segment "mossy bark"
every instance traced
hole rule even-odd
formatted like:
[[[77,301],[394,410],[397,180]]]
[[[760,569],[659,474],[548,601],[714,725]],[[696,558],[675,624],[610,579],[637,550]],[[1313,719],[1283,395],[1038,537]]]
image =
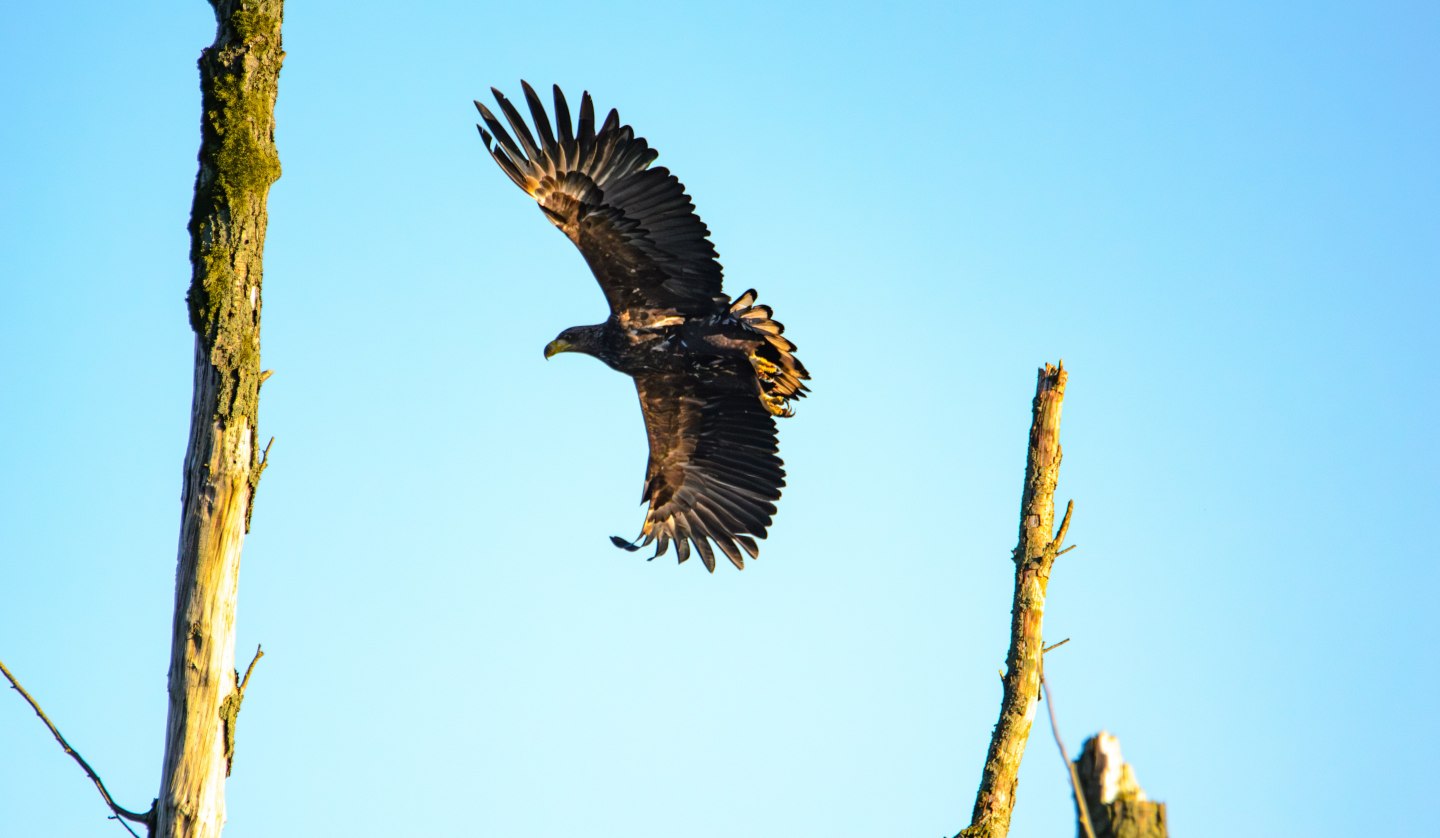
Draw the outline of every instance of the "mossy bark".
[[[1062,365],[1046,365],[1038,371],[1022,503],[1018,545],[1013,555],[1016,567],[1011,636],[999,719],[995,728],[972,815],[971,825],[959,834],[964,838],[996,838],[1007,834],[1014,806],[1019,768],[1038,704],[1043,646],[1042,625],[1048,581],[1069,524],[1069,509],[1058,533],[1052,538],[1055,517],[1054,496],[1061,459],[1059,432],[1061,411],[1068,375]]]
[[[169,684],[169,711],[161,790],[153,811],[152,835],[162,838],[207,838],[220,835],[225,820],[224,783],[227,771],[227,737],[221,713],[239,698],[234,667],[235,615],[241,550],[262,463],[257,442],[262,262],[269,187],[281,174],[274,138],[274,107],[283,52],[280,38],[283,0],[211,0],[218,21],[215,41],[199,58],[202,94],[202,139],[190,226],[192,279],[188,297],[189,319],[196,336],[192,419],[185,465]]]

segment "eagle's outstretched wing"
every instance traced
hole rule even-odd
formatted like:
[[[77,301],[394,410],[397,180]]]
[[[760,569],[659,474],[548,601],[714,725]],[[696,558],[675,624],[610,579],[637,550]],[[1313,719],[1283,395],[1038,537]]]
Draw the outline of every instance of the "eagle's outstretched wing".
[[[572,126],[571,112],[558,85],[554,89],[556,123],[554,129],[539,98],[528,83],[521,82],[538,138],[532,133],[518,110],[496,89],[491,90],[514,135],[481,102],[474,102],[486,126],[478,126],[488,151],[504,171],[519,186],[537,200],[547,217],[575,243],[592,269],[614,314],[641,309],[665,309],[681,314],[711,313],[728,300],[721,291],[721,267],[707,232],[682,184],[665,167],[649,167],[658,154],[611,110],[597,132],[590,94],[583,93],[576,126]]]
[[[775,420],[756,397],[753,372],[737,363],[734,369],[714,368],[696,372],[635,377],[649,440],[650,452],[643,498],[650,504],[640,537],[632,544],[615,537],[615,543],[633,550],[658,540],[657,557],[674,541],[680,562],[688,559],[692,543],[710,572],[715,569],[712,541],[737,568],[743,568],[742,550],[752,558],[759,556],[755,538],[765,538],[786,475],[777,451]]]

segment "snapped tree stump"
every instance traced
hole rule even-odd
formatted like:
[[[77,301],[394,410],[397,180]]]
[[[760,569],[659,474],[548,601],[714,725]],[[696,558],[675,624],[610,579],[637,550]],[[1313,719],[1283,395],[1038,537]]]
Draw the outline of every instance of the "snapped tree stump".
[[[1095,831],[1095,838],[1168,838],[1165,804],[1149,800],[1137,781],[1133,769],[1123,760],[1118,739],[1102,731],[1085,741],[1080,754],[1074,762],[1087,810]]]

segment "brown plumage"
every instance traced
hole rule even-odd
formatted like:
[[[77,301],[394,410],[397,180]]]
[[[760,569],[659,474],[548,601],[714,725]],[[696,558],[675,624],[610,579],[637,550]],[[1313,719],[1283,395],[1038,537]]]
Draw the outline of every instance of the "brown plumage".
[[[554,126],[533,88],[521,82],[535,132],[510,101],[491,89],[510,130],[483,104],[475,102],[485,125],[478,127],[487,149],[508,177],[535,199],[548,219],[579,247],[609,303],[610,316],[601,324],[568,328],[546,347],[546,358],[564,350],[587,353],[635,379],[651,449],[642,499],[650,505],[639,537],[632,543],[613,536],[614,543],[632,551],[656,541],[658,557],[674,542],[681,563],[695,550],[712,573],[715,565],[713,544],[738,568],[759,554],[756,539],[765,537],[786,475],[777,450],[775,418],[793,415],[790,401],[805,396],[808,375],[768,306],[757,305],[753,289],[732,300],[721,291],[722,275],[716,251],[681,182],[664,167],[650,167],[658,154],[611,110],[597,130],[591,96],[583,93],[576,123],[560,88],[554,87]]]

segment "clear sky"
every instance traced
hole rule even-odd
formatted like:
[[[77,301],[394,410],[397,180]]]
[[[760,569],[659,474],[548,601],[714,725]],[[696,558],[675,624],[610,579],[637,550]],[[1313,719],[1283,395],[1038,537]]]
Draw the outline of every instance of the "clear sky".
[[[1437,669],[1436,562],[1426,546],[1437,524],[1435,339],[1440,248],[1440,12],[1430,3],[979,4],[545,3],[295,3],[287,11],[277,135],[285,175],[272,190],[265,276],[263,434],[277,437],[244,550],[239,654],[265,644],[240,720],[227,835],[744,836],[941,836],[966,824],[999,701],[1025,443],[1036,366],[1063,357],[1069,370],[1060,499],[1076,499],[1072,543],[1051,581],[1046,639],[1073,639],[1046,666],[1067,744],[1110,729],[1180,835],[1423,835],[1434,821]],[[199,137],[198,53],[214,36],[208,5],[11,3],[0,26],[0,288],[0,653],[127,807],[143,810],[158,789],[181,472],[192,380],[186,231]],[[686,184],[720,251],[731,293],[758,287],[814,374],[814,394],[780,430],[790,481],[762,556],[742,573],[624,554],[606,540],[638,531],[645,439],[632,385],[591,358],[540,356],[559,329],[602,319],[605,304],[578,254],[482,152],[470,100],[525,79],[616,107]],[[0,693],[0,834],[30,836],[121,835],[93,790],[15,695]],[[1013,835],[1072,835],[1066,778],[1042,714],[1024,764]]]

